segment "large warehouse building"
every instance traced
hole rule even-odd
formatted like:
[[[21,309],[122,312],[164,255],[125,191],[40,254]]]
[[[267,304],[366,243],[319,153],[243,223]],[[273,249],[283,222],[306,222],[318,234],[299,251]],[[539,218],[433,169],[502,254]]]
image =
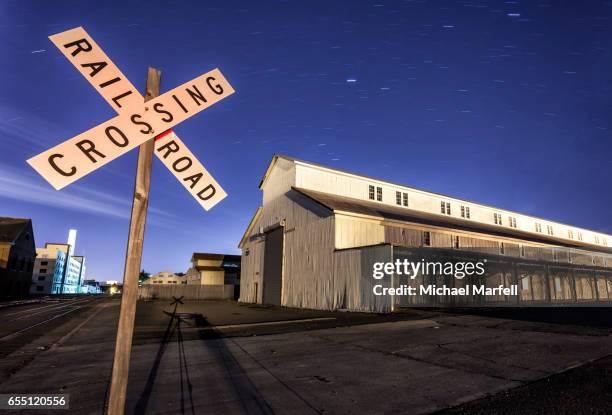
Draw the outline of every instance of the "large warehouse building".
[[[272,160],[260,184],[264,202],[256,211],[238,246],[243,250],[240,301],[315,309],[345,309],[358,311],[387,312],[403,306],[418,305],[441,306],[455,304],[473,305],[496,304],[513,305],[586,304],[609,305],[612,298],[612,236],[601,233],[396,184],[277,155]],[[419,275],[414,280],[398,274],[378,281],[372,278],[372,268],[375,262],[393,262],[399,259],[412,261],[451,262],[485,261],[485,275],[460,278],[438,275]],[[506,294],[457,296],[421,295],[373,295],[373,286],[378,283],[388,287],[423,285],[429,283],[456,287],[478,283],[491,287],[516,285],[517,295]]]

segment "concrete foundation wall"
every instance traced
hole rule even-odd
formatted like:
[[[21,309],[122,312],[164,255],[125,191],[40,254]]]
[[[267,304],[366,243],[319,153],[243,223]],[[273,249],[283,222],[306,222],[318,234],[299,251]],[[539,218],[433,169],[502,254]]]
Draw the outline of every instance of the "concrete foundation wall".
[[[138,294],[140,299],[150,300],[151,299],[172,299],[172,297],[180,298],[182,296],[187,300],[200,300],[223,299],[232,299],[234,296],[234,285],[144,285],[139,288]]]

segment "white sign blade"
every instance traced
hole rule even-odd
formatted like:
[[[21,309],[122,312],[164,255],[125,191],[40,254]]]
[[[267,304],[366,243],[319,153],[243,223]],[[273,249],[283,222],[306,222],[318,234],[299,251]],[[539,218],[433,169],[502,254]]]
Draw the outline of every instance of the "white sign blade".
[[[119,115],[26,161],[56,189],[60,189],[84,176],[152,138],[173,127],[233,93],[233,89],[217,68],[163,94],[145,103],[141,102],[128,108]]]
[[[226,192],[222,189],[216,181],[176,135],[171,131],[156,138],[154,152],[163,163],[183,185],[188,192],[196,199],[205,210],[209,210],[227,196]]]
[[[127,109],[144,102],[144,98],[86,31],[81,26],[49,37],[54,44],[84,77],[120,115]],[[203,195],[192,190],[200,188],[183,181],[186,176],[172,167],[172,163],[168,163],[168,158],[163,158],[159,152],[155,152],[156,156],[161,160],[196,200],[207,210],[227,196],[225,192],[206,170],[177,135],[172,132],[172,136],[175,141],[172,148],[176,145],[180,148],[180,155],[175,158],[188,157],[194,164],[190,171],[197,169],[204,174],[199,182],[206,183],[204,187],[210,184],[216,192],[204,201]],[[167,138],[171,131],[156,137],[156,147],[160,142],[162,135]]]
[[[120,113],[127,108],[132,108],[143,103],[144,99],[140,93],[81,26],[61,33],[48,37],[62,53],[116,111]]]

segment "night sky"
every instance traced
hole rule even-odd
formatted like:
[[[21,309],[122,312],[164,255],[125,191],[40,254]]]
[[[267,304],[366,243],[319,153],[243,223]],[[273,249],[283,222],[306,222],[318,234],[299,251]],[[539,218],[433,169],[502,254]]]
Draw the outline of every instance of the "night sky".
[[[87,256],[88,276],[101,280],[122,279],[136,158],[135,150],[58,192],[28,166],[25,160],[114,116],[114,112],[46,37],[82,25],[134,84],[143,89],[148,65],[162,69],[162,93],[218,66],[237,92],[174,129],[230,195],[210,212],[205,212],[155,158],[143,261],[146,271],[186,271],[192,251],[238,253],[237,243],[262,197],[257,186],[274,152],[405,184],[612,234],[610,175],[612,167],[612,2],[356,1],[96,1],[0,1],[0,216],[32,217],[37,247],[47,242],[65,241],[69,227],[78,229],[76,253]]]

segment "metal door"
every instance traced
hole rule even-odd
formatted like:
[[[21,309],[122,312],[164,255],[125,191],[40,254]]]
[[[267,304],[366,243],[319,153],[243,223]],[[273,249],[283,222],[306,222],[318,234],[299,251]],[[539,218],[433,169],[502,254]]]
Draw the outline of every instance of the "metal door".
[[[283,248],[283,227],[279,226],[266,233],[264,253],[264,260],[262,298],[262,303],[281,306],[282,278]]]

